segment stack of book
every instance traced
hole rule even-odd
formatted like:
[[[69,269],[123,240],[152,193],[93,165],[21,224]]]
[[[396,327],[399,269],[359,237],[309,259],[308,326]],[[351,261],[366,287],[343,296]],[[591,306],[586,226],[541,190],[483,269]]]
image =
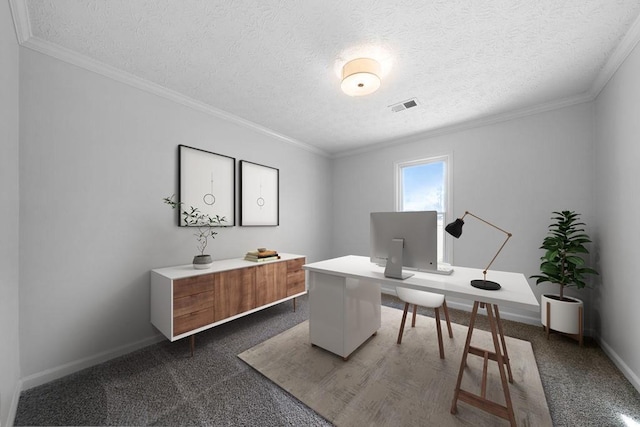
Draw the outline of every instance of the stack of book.
[[[249,261],[258,262],[262,262],[275,260],[280,259],[280,257],[277,252],[278,251],[272,250],[267,250],[259,251],[250,251],[246,254],[244,259]]]

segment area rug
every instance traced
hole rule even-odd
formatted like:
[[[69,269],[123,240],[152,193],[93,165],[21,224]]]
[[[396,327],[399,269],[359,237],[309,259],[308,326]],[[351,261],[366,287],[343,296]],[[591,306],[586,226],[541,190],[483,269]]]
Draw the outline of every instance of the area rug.
[[[242,360],[328,420],[337,426],[397,426],[418,425],[457,426],[461,425],[490,426],[510,425],[507,421],[459,401],[457,415],[449,413],[467,331],[467,326],[452,324],[454,338],[449,340],[443,321],[445,360],[440,360],[434,319],[418,315],[415,328],[411,328],[409,315],[401,346],[395,343],[403,311],[382,306],[382,328],[351,355],[347,361],[318,347],[310,345],[308,320],[238,355]],[[518,426],[553,426],[531,345],[528,341],[506,337],[514,381],[509,387]],[[479,395],[483,361],[480,357],[469,355],[462,386],[466,390]],[[497,364],[489,360],[487,397],[504,405]],[[489,332],[474,330],[472,345],[488,349],[493,347]]]

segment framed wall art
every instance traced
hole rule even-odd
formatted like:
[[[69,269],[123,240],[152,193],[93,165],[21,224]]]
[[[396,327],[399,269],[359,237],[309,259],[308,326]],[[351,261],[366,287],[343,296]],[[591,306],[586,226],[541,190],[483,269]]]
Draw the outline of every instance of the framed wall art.
[[[242,160],[240,160],[240,226],[275,226],[279,225],[279,170],[274,168]]]
[[[183,203],[181,207],[178,221],[180,226],[187,226],[181,212],[192,207],[197,208],[203,213],[213,217],[217,215],[226,218],[222,226],[235,226],[235,189],[236,163],[234,158],[195,148],[184,145],[179,145],[179,174],[180,186],[179,200]]]

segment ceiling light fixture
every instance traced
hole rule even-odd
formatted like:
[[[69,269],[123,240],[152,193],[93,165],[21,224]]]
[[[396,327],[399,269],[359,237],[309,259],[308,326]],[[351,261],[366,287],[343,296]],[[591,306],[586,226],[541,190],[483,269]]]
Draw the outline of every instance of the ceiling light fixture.
[[[370,94],[376,91],[380,86],[381,81],[380,77],[381,68],[379,63],[375,60],[368,58],[360,58],[347,62],[343,67],[341,88],[348,96],[361,96]]]

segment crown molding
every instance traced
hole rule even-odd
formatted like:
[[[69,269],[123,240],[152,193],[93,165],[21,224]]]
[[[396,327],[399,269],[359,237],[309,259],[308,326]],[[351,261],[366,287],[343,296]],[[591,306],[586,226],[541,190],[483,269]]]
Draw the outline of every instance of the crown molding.
[[[332,154],[331,158],[338,158],[356,155],[389,147],[418,141],[438,136],[462,131],[478,127],[506,121],[580,104],[594,101],[609,81],[640,41],[640,16],[639,16],[609,58],[588,90],[579,95],[499,114],[434,129],[394,140],[356,149],[344,151]]]
[[[136,88],[170,100],[193,109],[239,125],[257,132],[325,157],[330,157],[329,153],[318,148],[302,142],[250,121],[213,107],[160,85],[141,78],[87,57],[76,52],[33,36],[31,33],[27,10],[23,0],[10,0],[12,11],[20,45],[27,48],[104,76]]]
[[[77,53],[33,36],[25,0],[9,0],[18,41],[22,46],[72,64],[96,73],[167,99],[196,110],[236,124],[325,157],[336,158],[351,156],[402,144],[414,142],[425,139],[519,118],[583,103],[594,101],[629,55],[640,41],[640,15],[634,22],[600,71],[589,90],[579,95],[499,114],[434,129],[394,140],[355,149],[331,153],[287,136],[184,95]]]
[[[9,0],[10,8],[18,41],[22,45],[26,41],[32,37],[31,28],[25,0]]]
[[[592,85],[590,92],[594,100],[599,95],[606,85],[633,50],[640,41],[640,16],[638,16],[619,44],[612,53]]]
[[[483,117],[446,126],[435,128],[428,131],[414,134],[391,141],[385,142],[351,150],[335,153],[330,157],[339,158],[362,154],[394,146],[421,141],[443,135],[455,133],[471,129],[543,113],[593,101],[595,99],[589,91],[574,97],[570,97],[546,103],[494,115]]]
[[[198,111],[217,117],[290,144],[302,149],[324,156],[329,157],[328,153],[313,146],[304,143],[252,122],[229,113],[218,109],[160,85],[141,78],[121,70],[92,59],[73,51],[32,36],[22,44],[22,46],[88,70],[136,88],[170,100]]]

